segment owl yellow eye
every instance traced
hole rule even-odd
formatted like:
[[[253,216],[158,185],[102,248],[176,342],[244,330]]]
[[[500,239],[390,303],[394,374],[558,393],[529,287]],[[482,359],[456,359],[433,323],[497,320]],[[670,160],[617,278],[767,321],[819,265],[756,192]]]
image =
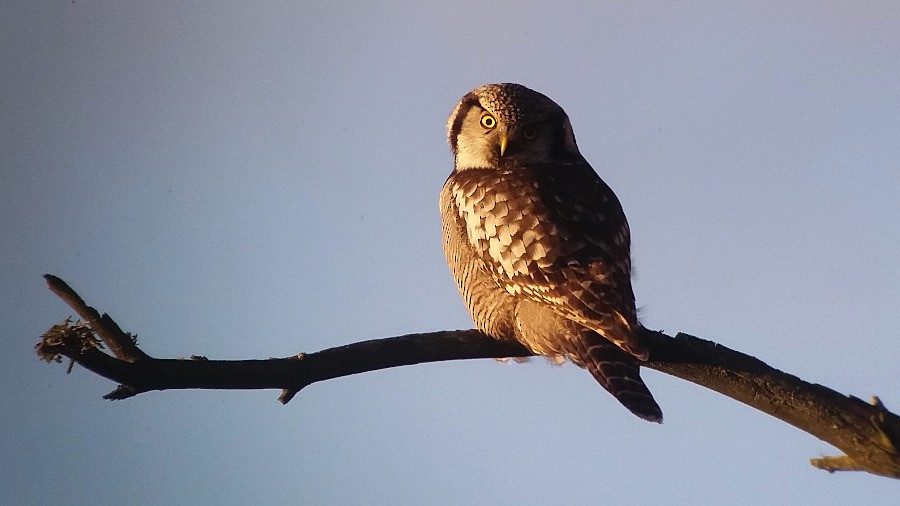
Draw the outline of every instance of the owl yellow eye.
[[[524,127],[522,131],[523,137],[527,140],[533,140],[537,137],[538,131],[536,127],[530,125]]]
[[[484,113],[481,117],[480,123],[484,128],[491,129],[495,128],[497,124],[497,120],[493,116],[488,113]]]

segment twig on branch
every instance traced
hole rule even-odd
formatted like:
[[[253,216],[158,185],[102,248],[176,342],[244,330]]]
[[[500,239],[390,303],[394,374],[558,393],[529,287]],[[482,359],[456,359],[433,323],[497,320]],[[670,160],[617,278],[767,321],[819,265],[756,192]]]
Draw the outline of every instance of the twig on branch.
[[[51,275],[45,275],[49,288],[67,303],[86,323],[73,325],[70,319],[50,329],[36,346],[38,355],[46,361],[60,361],[63,355],[94,373],[121,383],[106,399],[124,399],[150,390],[184,389],[282,389],[281,402],[286,404],[301,389],[316,382],[369,371],[428,362],[481,358],[524,357],[532,353],[517,342],[498,341],[474,330],[446,331],[409,335],[366,341],[292,357],[263,360],[220,361],[197,357],[189,359],[156,359],[140,350],[131,336],[121,330],[112,318],[91,308],[63,280]],[[782,372],[757,359],[715,343],[682,333],[673,337],[643,328],[639,331],[650,349],[651,359],[642,365],[714,390],[786,422],[840,449],[846,455],[812,459],[811,464],[828,472],[854,470],[900,479],[900,417],[891,412],[875,397],[871,404]],[[113,354],[104,353],[95,333]]]

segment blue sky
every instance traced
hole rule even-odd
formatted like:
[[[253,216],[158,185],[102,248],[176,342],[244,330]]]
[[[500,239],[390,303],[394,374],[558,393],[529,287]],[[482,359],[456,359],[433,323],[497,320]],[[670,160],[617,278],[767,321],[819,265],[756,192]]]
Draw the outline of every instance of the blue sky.
[[[808,466],[807,459],[836,452],[829,445],[729,399],[651,370],[643,374],[666,414],[662,427],[633,418],[577,367],[478,361],[432,364],[376,372],[313,385],[283,408],[275,391],[150,393],[119,403],[99,398],[115,385],[76,367],[72,375],[38,361],[31,350],[39,335],[71,312],[43,286],[42,273],[56,274],[139,338],[145,351],[159,357],[266,358],[412,332],[471,327],[442,255],[437,195],[453,164],[443,132],[446,118],[462,94],[485,82],[516,81],[549,95],[568,111],[583,154],[620,197],[632,227],[636,294],[646,326],[701,336],[756,356],[801,377],[859,397],[878,394],[889,408],[900,409],[897,330],[900,326],[900,9],[895,2],[585,2],[562,8],[527,2],[503,6],[483,2],[301,5],[280,2],[160,4],[80,1],[0,3],[0,267],[0,335],[7,358],[1,380],[0,504],[302,503],[307,504],[599,504],[886,504],[900,493],[897,482],[860,474],[829,475]]]

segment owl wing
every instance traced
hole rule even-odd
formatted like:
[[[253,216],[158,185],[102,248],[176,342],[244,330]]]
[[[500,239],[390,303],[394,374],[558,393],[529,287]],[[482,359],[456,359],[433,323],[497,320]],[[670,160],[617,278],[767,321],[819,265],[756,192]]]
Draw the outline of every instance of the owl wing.
[[[558,314],[595,331],[628,353],[642,360],[649,358],[647,348],[636,338],[637,319],[630,277],[630,233],[621,205],[613,192],[583,159],[569,163],[557,163],[498,171],[464,171],[456,175],[451,191],[460,215],[465,221],[469,241],[496,283],[509,293],[547,304]]]
[[[510,338],[514,336],[514,325],[512,313],[515,303],[513,296],[498,286],[479,254],[474,250],[467,238],[466,223],[462,218],[452,193],[454,187],[451,177],[442,189],[440,200],[444,240],[444,251],[449,266],[463,300],[478,329],[496,338]]]

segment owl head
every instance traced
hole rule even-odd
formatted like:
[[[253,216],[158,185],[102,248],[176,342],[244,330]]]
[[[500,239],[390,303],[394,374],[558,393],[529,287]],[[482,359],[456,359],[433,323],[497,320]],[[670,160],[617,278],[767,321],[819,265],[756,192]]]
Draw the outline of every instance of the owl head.
[[[449,143],[456,160],[456,170],[476,168],[503,168],[518,165],[561,160],[579,154],[570,122],[564,110],[553,101],[544,95],[519,84],[503,83],[480,86],[469,92],[461,99],[450,116],[447,126]]]

